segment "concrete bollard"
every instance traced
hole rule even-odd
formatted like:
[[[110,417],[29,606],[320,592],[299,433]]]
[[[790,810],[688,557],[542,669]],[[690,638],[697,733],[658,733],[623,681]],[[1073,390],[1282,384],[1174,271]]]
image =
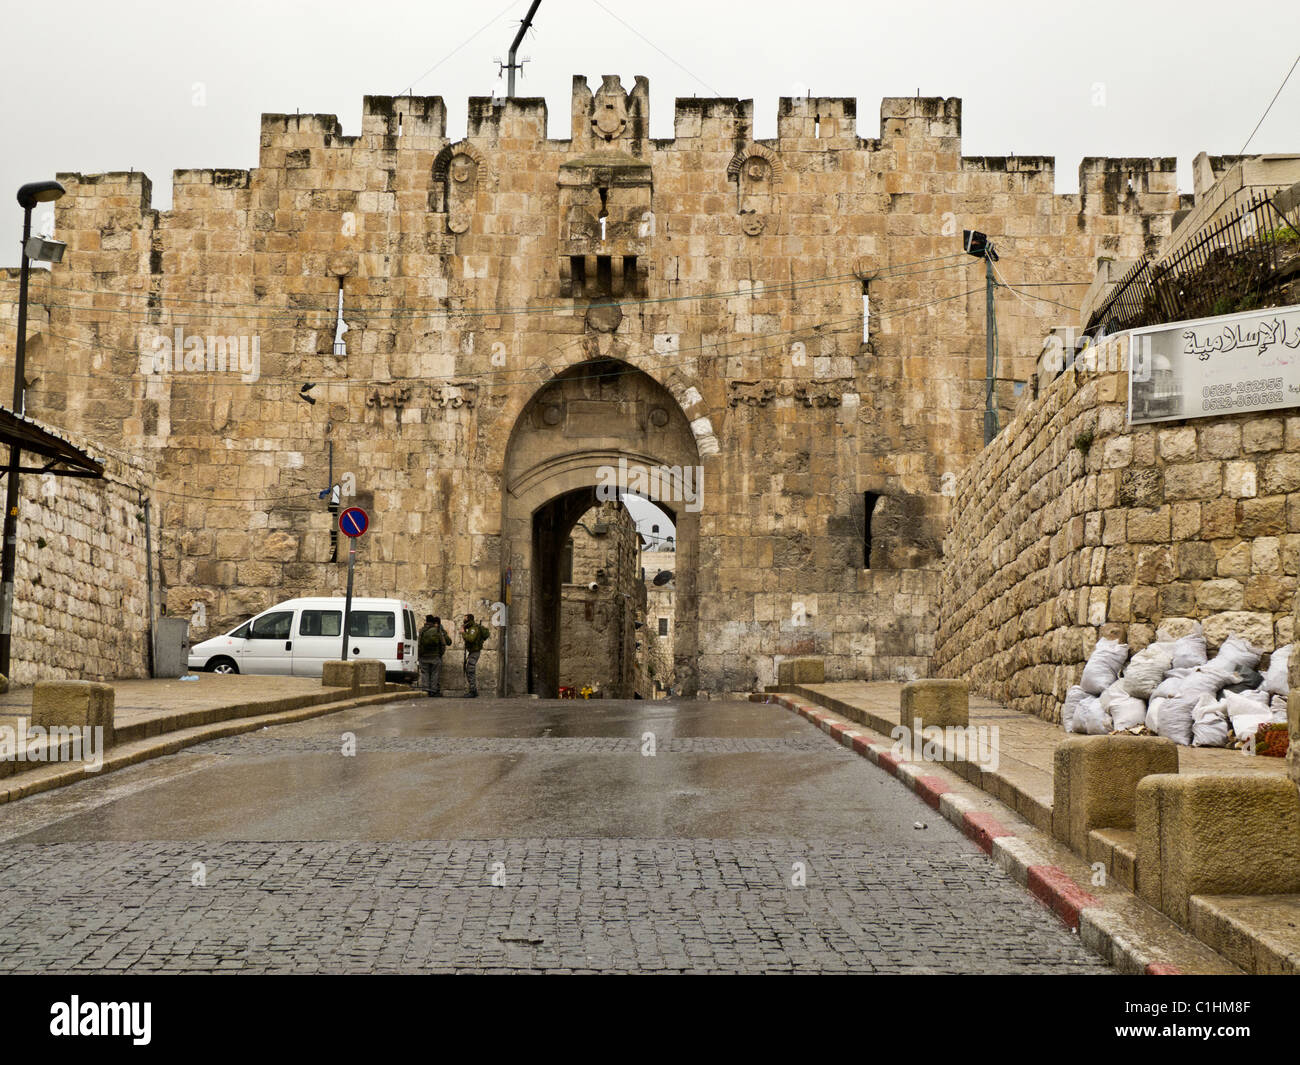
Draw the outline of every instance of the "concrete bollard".
[[[322,686],[348,688],[354,694],[381,694],[385,688],[385,667],[382,660],[354,659],[349,661],[328,661],[323,664],[322,679]]]
[[[322,685],[328,687],[346,688],[354,692],[359,691],[359,681],[356,668],[356,663],[352,661],[331,660],[323,663],[322,676]]]
[[[376,694],[381,693],[385,690],[386,676],[385,664],[382,660],[356,659],[352,664],[356,667],[355,680],[358,692],[364,694]]]
[[[1158,775],[1145,776],[1138,784],[1136,798],[1137,857],[1137,891],[1142,899],[1186,928],[1189,921],[1189,900],[1192,895],[1260,895],[1300,893],[1300,793],[1293,782],[1281,776],[1210,774]]]
[[[1111,736],[1072,736],[1057,744],[1054,756],[1054,799],[1052,817],[1053,835],[1083,857],[1088,856],[1088,835],[1091,830],[1102,828],[1134,829],[1135,823],[1136,793],[1139,780],[1153,774],[1178,774],[1178,746],[1168,739],[1125,735]]]
[[[115,706],[115,691],[111,685],[84,681],[39,681],[34,685],[30,726],[49,728],[53,726],[82,728],[86,726],[102,728],[104,746],[113,743]]]
[[[902,688],[900,721],[910,728],[916,728],[915,722],[919,721],[922,729],[934,726],[941,727],[966,727],[969,722],[969,690],[965,681],[946,679],[926,679],[907,683]]]
[[[803,657],[805,658],[788,658],[778,664],[778,685],[820,684],[825,682],[824,667],[824,660],[820,658]]]

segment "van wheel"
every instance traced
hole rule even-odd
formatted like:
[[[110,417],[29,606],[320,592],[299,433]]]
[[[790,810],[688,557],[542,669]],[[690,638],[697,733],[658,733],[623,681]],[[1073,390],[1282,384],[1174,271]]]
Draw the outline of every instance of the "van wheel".
[[[234,660],[227,657],[218,657],[209,661],[205,670],[212,673],[228,675],[239,673],[238,667]]]

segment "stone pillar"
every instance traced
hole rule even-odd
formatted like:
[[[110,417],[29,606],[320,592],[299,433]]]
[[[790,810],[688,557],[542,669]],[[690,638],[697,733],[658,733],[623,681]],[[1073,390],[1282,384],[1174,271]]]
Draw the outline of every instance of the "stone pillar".
[[[900,722],[909,727],[920,729],[931,727],[966,727],[969,722],[969,690],[966,681],[949,679],[926,679],[905,684],[902,689]]]
[[[1290,781],[1274,775],[1190,774],[1171,775],[1159,774],[1142,778],[1136,791],[1137,889],[1141,898],[1185,927],[1189,920],[1189,900],[1192,895],[1268,895],[1300,892],[1300,795]]]
[[[103,746],[112,744],[114,736],[115,692],[111,685],[84,681],[39,681],[34,686],[30,725],[48,728],[53,726],[81,728],[86,726],[103,728]]]
[[[824,660],[819,658],[789,658],[778,663],[778,684],[784,686],[824,683]]]
[[[1114,736],[1073,736],[1059,743],[1054,754],[1054,796],[1052,820],[1053,835],[1083,857],[1088,856],[1088,835],[1091,830],[1101,828],[1134,829],[1137,787],[1141,779],[1152,774],[1176,774],[1178,770],[1178,747],[1171,740],[1159,738],[1118,735]]]

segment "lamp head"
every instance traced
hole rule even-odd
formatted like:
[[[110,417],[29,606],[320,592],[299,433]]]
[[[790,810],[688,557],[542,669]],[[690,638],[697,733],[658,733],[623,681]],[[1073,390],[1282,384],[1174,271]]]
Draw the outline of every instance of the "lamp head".
[[[37,203],[50,202],[58,199],[65,194],[65,189],[59,182],[51,180],[23,184],[18,191],[17,196],[18,203],[26,210],[32,209]]]

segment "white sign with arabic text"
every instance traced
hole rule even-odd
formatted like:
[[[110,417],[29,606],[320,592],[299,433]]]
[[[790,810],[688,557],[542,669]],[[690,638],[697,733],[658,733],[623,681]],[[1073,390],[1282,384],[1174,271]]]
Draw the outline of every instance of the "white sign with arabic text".
[[[1300,406],[1300,306],[1289,306],[1143,328],[1130,331],[1130,422],[1141,423],[1214,416]]]

